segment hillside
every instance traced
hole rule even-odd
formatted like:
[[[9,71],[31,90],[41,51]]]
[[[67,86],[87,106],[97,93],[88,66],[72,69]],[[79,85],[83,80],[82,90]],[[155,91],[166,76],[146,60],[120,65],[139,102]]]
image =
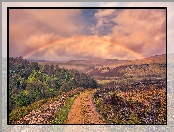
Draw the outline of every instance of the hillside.
[[[85,72],[83,73],[88,73],[89,71],[99,67],[106,66],[115,66],[121,64],[125,62],[127,62],[127,60],[110,59],[103,59],[95,58],[97,59],[81,60],[71,60],[66,62],[64,61],[65,62],[55,61],[44,61],[46,62],[42,61],[43,62],[39,61],[38,60],[38,64],[43,65],[43,66],[46,65],[59,65],[60,68],[74,69],[80,71]]]
[[[157,55],[146,58],[126,61],[113,59],[74,60],[67,62],[38,62],[28,61],[22,58],[9,58],[9,108],[10,124],[90,124],[166,124],[166,55]]]
[[[166,100],[166,94],[167,96],[166,90],[167,86],[166,85],[166,55],[157,55],[146,58],[128,61],[113,68],[107,67],[96,68],[96,69],[90,71],[89,74],[95,77],[101,85],[103,87],[100,89],[98,89],[94,96],[94,101],[98,109],[109,125],[110,124],[166,124]]]
[[[110,84],[108,84],[101,89],[96,92],[94,96],[94,101],[97,107],[109,125],[110,124],[165,124],[167,123],[166,112],[166,80],[164,79],[154,79],[152,80],[143,80],[139,82],[118,84],[114,83]]]
[[[105,59],[93,58],[95,59],[83,60],[71,60],[66,63],[73,64],[81,64],[96,65],[101,66],[105,65],[118,64],[122,63],[128,61],[126,60],[111,59]]]
[[[92,76],[96,79],[99,80],[109,78],[122,78],[145,77],[165,77],[166,75],[166,55],[164,54],[160,55],[157,55],[149,57],[143,59],[129,60],[107,59],[98,59],[100,58],[85,60],[71,60],[67,62],[38,62],[39,64],[44,65],[52,65],[50,64],[58,65],[62,68],[64,67],[68,69],[76,69],[76,70],[84,72]]]
[[[127,61],[121,64],[114,67],[106,66],[101,67],[93,69],[88,72],[88,74],[94,76],[98,79],[102,78],[102,77],[106,78],[106,77],[123,78],[121,79],[134,78],[142,78],[147,77],[145,78],[152,77],[165,78],[166,76],[166,55],[157,55],[155,56],[154,56],[142,59],[138,59],[129,61]]]
[[[96,88],[98,85],[96,81],[88,75],[84,73],[80,72],[76,70],[70,70],[63,68],[59,68],[59,66],[57,65],[46,65],[44,66],[40,65],[36,62],[31,62],[26,60],[21,57],[16,57],[18,58],[9,58],[9,89],[9,112],[10,112],[23,106],[28,106],[28,105],[43,99],[46,99],[61,95],[63,92],[67,92],[73,89],[78,87],[89,88]]]

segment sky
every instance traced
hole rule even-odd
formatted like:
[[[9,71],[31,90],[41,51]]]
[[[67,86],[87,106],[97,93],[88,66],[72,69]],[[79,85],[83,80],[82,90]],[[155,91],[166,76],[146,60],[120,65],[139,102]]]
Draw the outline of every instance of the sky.
[[[108,59],[122,59],[127,60],[147,57],[150,56],[162,54],[166,54],[166,10],[162,9],[63,9],[10,9],[9,14],[9,53],[11,57],[16,57],[21,56],[27,59],[39,59],[53,61],[62,61],[97,58]],[[99,6],[117,6],[121,3],[113,2],[115,3],[100,3]],[[174,15],[169,11],[171,20],[174,19]],[[174,34],[172,27],[169,31],[171,36]],[[134,3],[127,3],[127,6],[133,6]],[[170,38],[168,42],[171,42]]]

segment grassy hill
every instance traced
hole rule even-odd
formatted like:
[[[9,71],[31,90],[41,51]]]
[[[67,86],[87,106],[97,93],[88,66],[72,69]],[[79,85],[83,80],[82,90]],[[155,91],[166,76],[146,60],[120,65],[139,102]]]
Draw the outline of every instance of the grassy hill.
[[[150,78],[166,78],[166,56],[164,55],[157,55],[159,56],[154,56],[142,59],[133,60],[124,62],[124,63],[114,66],[116,67],[110,66],[104,66],[90,70],[89,69],[88,74],[95,77],[96,79],[101,80],[113,80],[124,79],[128,79]]]
[[[166,90],[167,86],[166,85],[166,55],[158,55],[142,59],[129,61],[117,66],[113,68],[107,67],[97,68],[89,73],[99,80],[98,82],[102,85],[101,89],[98,89],[94,96],[94,101],[96,106],[107,122],[109,124],[166,124],[166,102],[166,94],[167,96]]]

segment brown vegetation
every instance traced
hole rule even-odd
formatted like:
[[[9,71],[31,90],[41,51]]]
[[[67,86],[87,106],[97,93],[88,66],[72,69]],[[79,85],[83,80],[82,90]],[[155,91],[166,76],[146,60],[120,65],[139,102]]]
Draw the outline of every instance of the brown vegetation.
[[[129,84],[123,84],[114,88],[113,85],[108,85],[107,88],[101,89],[96,92],[94,98],[95,96],[94,102],[95,100],[96,105],[99,109],[99,110],[108,122],[108,123],[115,124],[166,124],[166,82],[165,78],[160,80],[146,80]]]

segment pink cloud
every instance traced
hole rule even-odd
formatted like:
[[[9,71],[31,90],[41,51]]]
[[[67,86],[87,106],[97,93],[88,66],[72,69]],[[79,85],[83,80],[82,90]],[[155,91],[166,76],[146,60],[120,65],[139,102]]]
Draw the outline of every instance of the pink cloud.
[[[94,16],[96,19],[96,25],[87,28],[97,35],[90,36],[86,36],[83,28],[87,27],[87,22],[81,19],[83,18],[81,10],[14,10],[10,10],[10,56],[18,56],[20,55],[26,57],[51,60],[77,59],[98,58],[106,58],[129,59],[139,58],[144,56],[148,56],[157,54],[161,54],[165,53],[166,49],[165,34],[166,25],[165,20],[165,11],[163,10],[98,10]],[[99,35],[100,31],[105,27],[109,28],[112,32],[105,36]]]
[[[74,34],[80,34],[83,32],[77,28],[80,25],[84,26],[85,22],[84,23],[80,16],[81,10],[72,10],[74,9],[65,10],[61,9],[63,10],[41,9],[37,9],[39,10],[34,9],[30,10],[24,9],[25,10],[10,9],[10,39],[15,38],[22,38],[29,37],[34,34],[39,35],[49,32],[53,32],[60,35],[65,36],[70,36]]]
[[[113,32],[112,37],[112,41],[123,45],[130,49],[142,54],[147,55],[151,55],[159,53],[165,53],[166,49],[166,44],[165,40],[166,34],[166,27],[165,20],[166,22],[165,10],[138,10],[132,9],[134,10],[124,10],[119,13],[118,16],[111,20],[118,24],[116,25],[112,28]],[[147,50],[149,53],[147,54]],[[158,51],[157,53],[155,52]]]

